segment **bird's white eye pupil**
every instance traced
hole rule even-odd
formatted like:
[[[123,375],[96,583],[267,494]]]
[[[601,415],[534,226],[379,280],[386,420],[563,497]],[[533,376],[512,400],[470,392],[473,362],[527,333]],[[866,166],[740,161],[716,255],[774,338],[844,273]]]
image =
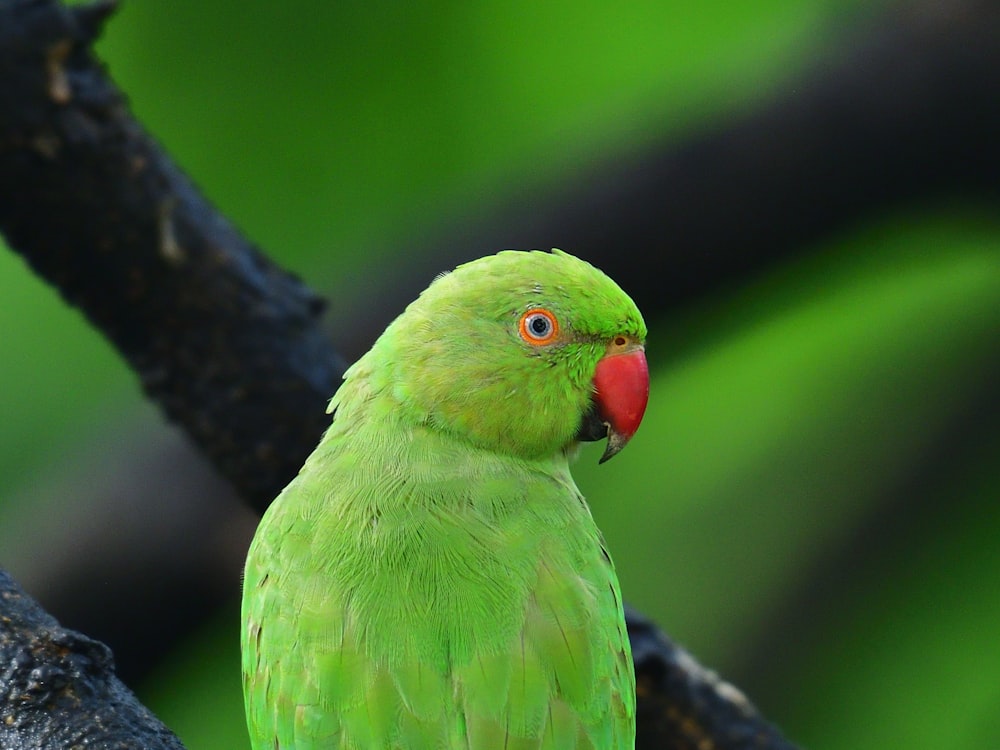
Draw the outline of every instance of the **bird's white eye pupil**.
[[[538,338],[545,338],[551,331],[551,323],[547,317],[541,314],[537,314],[530,317],[528,324],[528,328],[531,333]]]

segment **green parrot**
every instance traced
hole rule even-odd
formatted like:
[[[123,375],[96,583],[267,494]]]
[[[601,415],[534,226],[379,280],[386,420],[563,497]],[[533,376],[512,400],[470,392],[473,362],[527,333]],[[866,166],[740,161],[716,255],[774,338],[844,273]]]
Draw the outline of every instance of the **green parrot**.
[[[590,511],[568,468],[580,440],[608,439],[602,462],[617,453],[637,430],[649,397],[644,322],[634,302],[605,274],[570,254],[554,251],[505,251],[462,265],[434,280],[347,372],[330,405],[333,423],[299,473],[266,511],[248,552],[242,600],[242,670],[249,732],[254,750],[375,749],[610,749],[635,747],[635,677],[616,572]]]

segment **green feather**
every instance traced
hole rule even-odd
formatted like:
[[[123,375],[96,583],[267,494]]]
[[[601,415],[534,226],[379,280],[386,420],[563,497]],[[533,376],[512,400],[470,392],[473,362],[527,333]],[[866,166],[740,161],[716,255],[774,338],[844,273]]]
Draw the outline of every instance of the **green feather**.
[[[633,302],[603,273],[563,252],[505,252],[467,264],[436,280],[349,371],[331,403],[336,418],[314,453],[264,516],[249,552],[244,581],[242,648],[246,705],[251,742],[256,750],[334,748],[631,748],[634,744],[634,676],[616,575],[593,519],[568,470],[576,432],[591,399],[594,368],[615,335],[645,338],[645,327]],[[560,336],[549,346],[533,347],[520,337],[517,325],[523,312],[543,306],[559,320]]]

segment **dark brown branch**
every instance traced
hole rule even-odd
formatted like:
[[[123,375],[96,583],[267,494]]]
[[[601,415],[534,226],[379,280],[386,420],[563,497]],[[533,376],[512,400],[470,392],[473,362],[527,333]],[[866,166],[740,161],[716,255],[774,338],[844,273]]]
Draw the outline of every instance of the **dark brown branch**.
[[[11,247],[111,340],[139,376],[146,391],[190,435],[243,496],[261,511],[294,474],[329,422],[323,410],[344,368],[318,325],[324,303],[303,284],[268,260],[217,212],[129,114],[123,98],[91,54],[90,46],[112,4],[104,2],[70,11],[53,2],[6,0],[0,4],[0,228]]]
[[[180,741],[140,703],[115,675],[112,655],[107,647],[76,632],[63,628],[22,591],[5,572],[0,571],[0,746],[6,750],[54,750],[58,748],[143,748],[147,750],[184,750]]]
[[[698,664],[688,653],[671,642],[651,623],[635,611],[626,609],[628,627],[636,668],[638,707],[636,750],[704,750],[795,750],[795,746],[787,741],[777,729],[764,720],[741,692]]]
[[[121,96],[93,58],[89,46],[113,6],[106,2],[71,10],[47,0],[0,0],[0,195],[0,227],[12,247],[106,334],[137,372],[150,396],[185,429],[246,497],[261,508],[297,469],[328,421],[323,409],[341,370],[339,359],[319,330],[320,299],[244,240],[206,201],[129,115]],[[106,719],[135,746],[157,747],[143,711],[112,721],[122,701],[106,649],[84,637],[60,635],[55,647],[35,650],[26,682],[16,664],[0,698],[11,747],[31,747],[39,702],[23,700],[35,690],[46,707],[77,687],[63,678],[89,673],[112,688],[92,691],[93,706],[67,702],[61,716],[66,733],[49,736],[46,747],[69,747],[73,737],[90,737]],[[724,691],[703,692],[705,674],[691,662],[677,659],[675,650],[647,624],[637,625],[637,670],[668,668],[671,679],[644,680],[641,707],[643,747],[695,748],[706,737],[719,738],[718,748],[744,748],[744,733],[775,739],[758,747],[786,747],[758,717]],[[11,594],[0,605],[0,634],[45,643],[55,624],[34,608],[26,619],[17,615],[25,597],[10,585]],[[681,725],[707,728],[696,738],[674,734]],[[80,663],[66,663],[80,652]],[[701,693],[712,700],[690,700]]]

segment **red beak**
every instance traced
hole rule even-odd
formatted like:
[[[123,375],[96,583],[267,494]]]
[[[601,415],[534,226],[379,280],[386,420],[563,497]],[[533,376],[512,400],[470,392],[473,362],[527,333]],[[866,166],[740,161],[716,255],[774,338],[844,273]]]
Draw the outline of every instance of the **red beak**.
[[[649,390],[648,366],[643,349],[639,348],[624,353],[607,355],[598,362],[593,381],[595,392],[593,400],[600,418],[607,426],[608,443],[599,463],[603,463],[619,452],[637,431],[647,406]]]

